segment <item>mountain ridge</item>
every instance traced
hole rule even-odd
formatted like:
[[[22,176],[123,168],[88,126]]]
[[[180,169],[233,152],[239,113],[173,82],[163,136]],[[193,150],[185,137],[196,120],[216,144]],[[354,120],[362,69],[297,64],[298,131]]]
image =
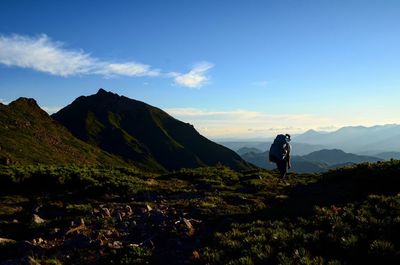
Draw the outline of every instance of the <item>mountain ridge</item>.
[[[15,163],[20,164],[42,163],[49,164],[70,164],[89,165],[110,164],[126,166],[125,162],[114,156],[77,139],[65,128],[60,124],[54,120],[43,110],[38,105],[35,99],[21,97],[6,105],[0,103],[0,156],[3,164]]]
[[[306,132],[302,134],[293,137],[293,141],[316,145],[324,145],[328,148],[338,148],[344,151],[359,154],[366,153],[370,154],[396,151],[400,149],[400,125],[396,124],[387,124],[383,125],[377,125],[369,127],[363,126],[351,126],[343,127],[335,131],[310,135]]]
[[[161,170],[174,170],[184,167],[194,167],[220,164],[224,164],[236,169],[247,169],[253,167],[232,151],[211,141],[199,134],[191,124],[181,122],[160,109],[143,102],[100,89],[95,95],[79,97],[70,104],[51,116],[66,127],[78,138],[91,144],[99,147],[128,161],[135,161],[143,165],[157,168]]]

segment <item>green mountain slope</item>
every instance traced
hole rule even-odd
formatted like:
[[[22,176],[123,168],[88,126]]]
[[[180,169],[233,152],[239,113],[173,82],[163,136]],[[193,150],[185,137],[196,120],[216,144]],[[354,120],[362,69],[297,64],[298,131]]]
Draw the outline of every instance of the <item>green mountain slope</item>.
[[[103,164],[124,165],[125,163],[120,159],[97,148],[87,144],[74,137],[68,130],[55,121],[44,111],[38,106],[35,100],[26,98],[20,98],[8,105],[0,104],[0,153],[1,163],[6,164],[14,163],[23,164],[37,163],[56,164]]]
[[[160,169],[173,170],[185,167],[191,168],[221,163],[235,169],[247,169],[251,166],[232,151],[205,138],[196,131],[193,126],[175,119],[163,111],[147,104],[100,89],[96,95],[79,97],[72,103],[52,116],[65,126],[78,138],[119,156],[128,161],[133,161],[147,167]]]

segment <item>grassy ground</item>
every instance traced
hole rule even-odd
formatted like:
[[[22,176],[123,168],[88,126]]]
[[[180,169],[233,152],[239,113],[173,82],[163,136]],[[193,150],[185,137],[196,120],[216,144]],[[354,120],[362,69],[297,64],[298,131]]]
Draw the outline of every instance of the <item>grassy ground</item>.
[[[385,163],[369,164],[332,171],[323,175],[305,175],[291,174],[286,181],[277,180],[277,173],[262,170],[258,171],[236,172],[222,166],[178,171],[163,175],[147,174],[124,168],[64,167],[47,166],[3,167],[0,172],[0,239],[0,263],[9,259],[18,264],[137,264],[377,264],[400,264],[400,202],[399,191],[400,166],[397,160]]]

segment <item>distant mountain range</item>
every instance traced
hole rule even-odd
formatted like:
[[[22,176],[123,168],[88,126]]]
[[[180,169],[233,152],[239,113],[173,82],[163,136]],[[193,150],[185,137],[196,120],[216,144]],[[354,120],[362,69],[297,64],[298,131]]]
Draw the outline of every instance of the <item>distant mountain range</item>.
[[[346,153],[341,150],[335,149],[330,150],[324,150],[316,151],[304,156],[292,156],[292,166],[291,171],[301,173],[310,173],[323,172],[333,168],[341,167],[347,165],[355,164],[365,162],[376,162],[382,159],[376,157],[356,155],[350,153]],[[242,158],[249,162],[254,164],[260,167],[268,169],[272,169],[276,168],[276,165],[268,161],[269,155],[269,151],[259,153],[251,152],[242,154]]]
[[[388,125],[381,125],[369,127],[360,126],[348,127],[344,127],[333,132],[321,132],[310,130],[300,135],[293,137],[293,142],[298,142],[313,145],[322,145],[328,148],[337,148],[349,152],[359,154],[365,154],[374,155],[385,152],[400,152],[400,125],[394,124],[390,124]]]
[[[254,147],[243,147],[241,148],[240,149],[236,151],[239,155],[243,155],[247,153],[254,153],[256,154],[264,152],[259,149]]]
[[[272,141],[264,141],[266,142],[258,141],[223,141],[218,143],[225,146],[235,151],[239,154],[243,154],[246,153],[246,148],[254,148],[258,151],[263,152],[269,149],[272,143]],[[305,155],[310,153],[316,151],[326,148],[326,146],[322,145],[316,145],[308,144],[292,141],[291,144],[293,148],[293,154],[296,155]]]
[[[325,149],[323,150],[317,151],[301,157],[309,161],[314,161],[322,163],[325,163],[330,166],[341,165],[350,163],[354,164],[366,162],[376,162],[383,159],[376,157],[359,155],[348,153],[338,149],[333,149],[329,150]]]
[[[190,168],[223,164],[237,170],[242,169],[247,169],[252,167],[233,151],[221,145],[214,143],[198,133],[192,125],[179,121],[160,109],[141,102],[100,89],[97,94],[89,96],[81,96],[69,105],[51,116],[65,126],[74,136],[80,139],[128,161],[134,162],[142,166],[164,170],[174,170],[186,167]]]
[[[303,156],[312,152],[324,149],[339,149],[349,153],[371,156],[386,160],[391,158],[396,159],[400,159],[400,125],[393,124],[387,125],[380,125],[369,127],[360,126],[348,127],[344,127],[333,132],[319,132],[314,130],[310,130],[302,134],[292,136],[292,140],[291,144],[293,148],[293,155]],[[255,148],[261,151],[268,151],[272,141],[222,141],[221,144],[243,155],[245,152],[238,150],[245,148]]]

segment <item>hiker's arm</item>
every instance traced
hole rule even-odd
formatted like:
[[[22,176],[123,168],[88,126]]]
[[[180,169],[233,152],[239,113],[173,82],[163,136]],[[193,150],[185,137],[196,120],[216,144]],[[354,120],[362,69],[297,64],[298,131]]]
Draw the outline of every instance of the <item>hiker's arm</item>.
[[[291,166],[291,147],[289,143],[287,149],[287,155],[288,167],[290,170]]]

